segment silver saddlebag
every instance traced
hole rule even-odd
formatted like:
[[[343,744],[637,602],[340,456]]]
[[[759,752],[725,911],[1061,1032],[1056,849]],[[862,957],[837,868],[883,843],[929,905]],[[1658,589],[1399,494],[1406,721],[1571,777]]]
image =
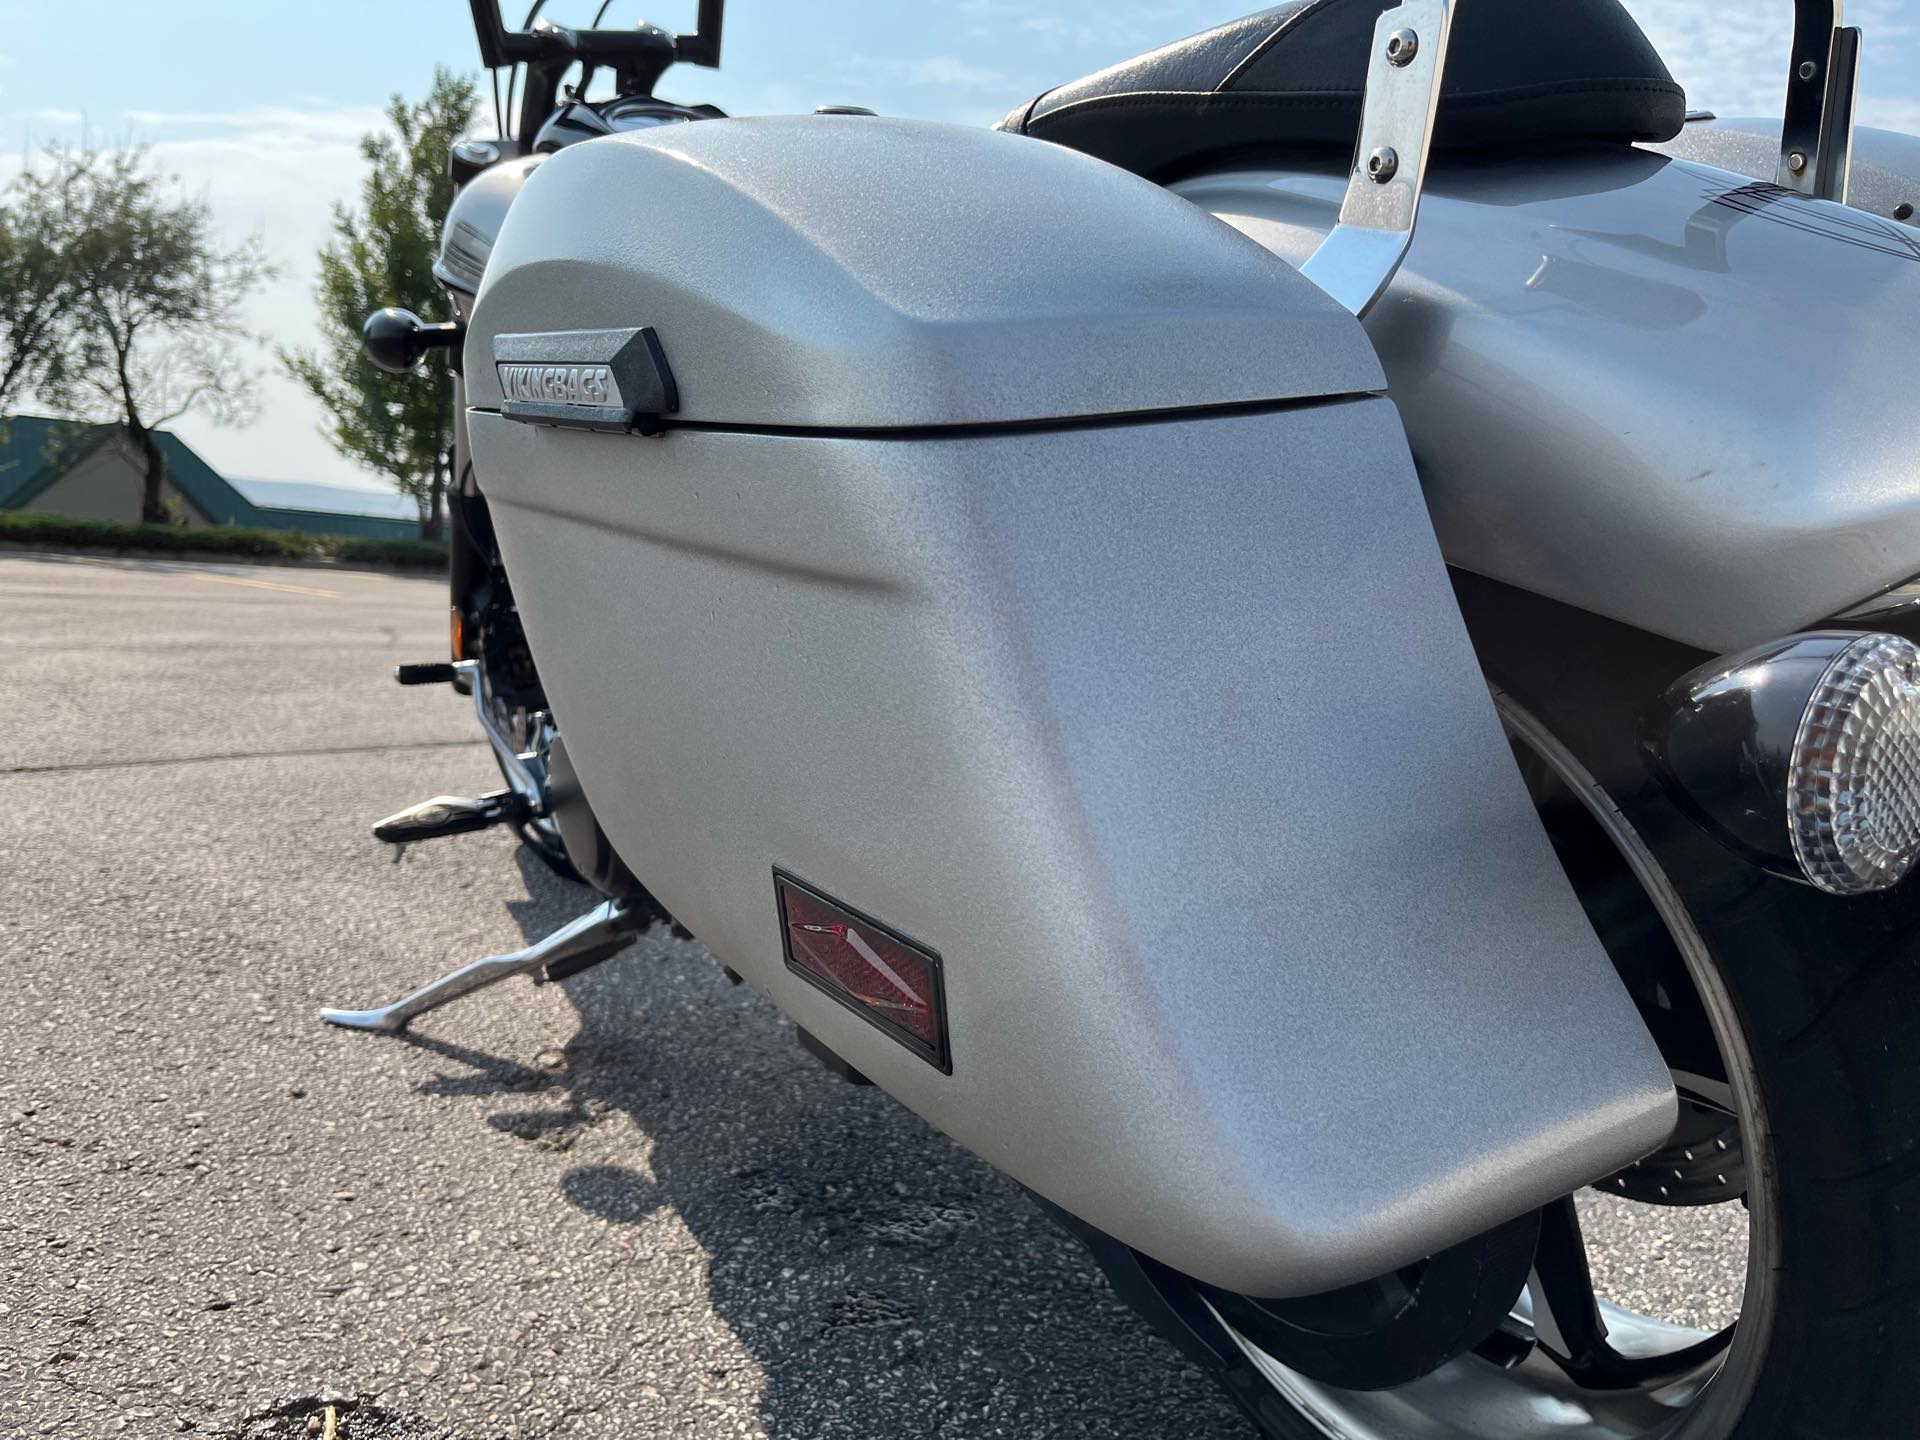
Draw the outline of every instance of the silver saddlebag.
[[[1410,1263],[1627,1164],[1667,1138],[1675,1104],[1667,1072],[1562,876],[1528,802],[1453,601],[1394,405],[1361,327],[1292,270],[1186,201],[1098,161],[1024,137],[909,122],[826,116],[703,123],[569,147],[530,177],[494,248],[465,350],[472,444],[534,651],[581,783],[626,863],[696,934],[833,1052],[1025,1185],[1166,1264],[1232,1290],[1275,1297],[1321,1291]]]

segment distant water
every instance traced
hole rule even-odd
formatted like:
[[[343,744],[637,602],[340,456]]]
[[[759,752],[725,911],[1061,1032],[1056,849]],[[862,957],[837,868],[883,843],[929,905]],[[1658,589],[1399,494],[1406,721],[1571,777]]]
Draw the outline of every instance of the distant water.
[[[408,519],[417,518],[417,512],[413,502],[393,491],[315,483],[230,477],[234,485],[252,502],[259,505]]]

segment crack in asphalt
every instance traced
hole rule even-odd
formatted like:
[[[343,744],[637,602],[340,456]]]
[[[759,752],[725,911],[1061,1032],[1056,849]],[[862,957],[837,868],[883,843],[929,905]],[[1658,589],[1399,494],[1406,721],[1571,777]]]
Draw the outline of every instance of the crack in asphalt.
[[[136,759],[115,759],[0,766],[0,776],[84,772],[117,769],[153,768],[177,765],[200,764],[275,758],[316,758],[336,756],[372,755],[419,750],[444,749],[487,745],[483,738],[453,740],[435,740],[367,745],[329,746],[273,750],[219,752],[201,755],[151,757]]]

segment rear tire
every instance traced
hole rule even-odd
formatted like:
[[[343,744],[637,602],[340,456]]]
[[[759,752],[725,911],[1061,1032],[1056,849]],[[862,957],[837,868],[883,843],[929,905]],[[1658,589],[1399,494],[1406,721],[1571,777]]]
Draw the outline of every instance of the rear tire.
[[[1920,1103],[1920,1053],[1912,1029],[1920,1013],[1920,954],[1911,929],[1860,953],[1805,931],[1800,918],[1763,902],[1736,905],[1709,920],[1709,936],[1739,1006],[1766,1102],[1781,1260],[1776,1320],[1761,1383],[1734,1440],[1909,1440],[1920,1431]],[[1808,968],[1826,971],[1809,983]],[[1762,888],[1793,883],[1769,879]]]
[[[1841,899],[1749,866],[1685,818],[1649,774],[1638,749],[1638,708],[1708,656],[1494,583],[1459,575],[1456,586],[1488,675],[1559,737],[1601,783],[1677,889],[1726,992],[1758,1085],[1757,1137],[1767,1156],[1777,1251],[1770,1333],[1759,1357],[1759,1379],[1730,1440],[1912,1440],[1920,1425],[1920,1079],[1920,877],[1883,894]]]

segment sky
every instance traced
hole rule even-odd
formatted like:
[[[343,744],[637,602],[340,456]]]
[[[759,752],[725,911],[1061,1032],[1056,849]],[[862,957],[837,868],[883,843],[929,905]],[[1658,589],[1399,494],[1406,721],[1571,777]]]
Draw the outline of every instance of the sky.
[[[332,206],[355,199],[363,167],[356,145],[392,94],[421,95],[438,63],[476,74],[480,71],[465,0],[94,0],[76,5],[0,0],[0,176],[47,142],[147,145],[159,166],[205,202],[229,243],[258,236],[279,274],[250,301],[246,321],[260,337],[260,413],[249,425],[225,427],[191,416],[174,427],[219,470],[240,477],[374,487],[381,483],[332,451],[320,434],[320,410],[272,365],[273,346],[312,344],[314,255],[327,239]],[[882,113],[987,125],[1036,93],[1151,47],[1257,8],[1253,2],[1161,0],[729,0],[722,70],[673,70],[659,88],[672,99],[714,102],[733,113],[805,112],[823,103],[861,103]],[[1793,7],[1785,0],[1626,0],[1695,104],[1727,116],[1779,114]],[[1850,0],[1846,17],[1867,31],[1861,122],[1920,133],[1920,77],[1897,59],[1920,32],[1920,0]],[[696,0],[614,0],[608,24],[647,18],[672,28],[691,28]],[[581,0],[550,0],[553,16],[582,22]]]

